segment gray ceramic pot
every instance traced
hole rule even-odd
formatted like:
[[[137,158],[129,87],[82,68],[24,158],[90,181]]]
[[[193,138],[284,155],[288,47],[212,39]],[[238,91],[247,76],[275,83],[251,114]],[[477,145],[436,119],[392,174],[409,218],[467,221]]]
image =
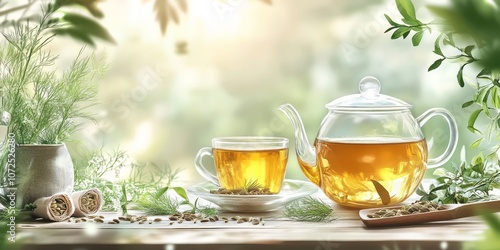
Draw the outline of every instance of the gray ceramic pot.
[[[37,198],[47,197],[60,192],[72,192],[74,184],[74,169],[71,157],[65,145],[66,144],[49,144],[45,145],[17,145],[15,153],[16,165],[16,183],[18,184],[17,195],[17,203],[24,207],[24,205],[34,202]]]

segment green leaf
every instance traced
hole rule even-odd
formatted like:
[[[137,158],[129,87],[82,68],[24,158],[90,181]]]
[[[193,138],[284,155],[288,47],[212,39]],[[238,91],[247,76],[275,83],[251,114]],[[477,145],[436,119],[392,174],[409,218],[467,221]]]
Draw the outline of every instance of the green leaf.
[[[89,36],[85,33],[80,32],[79,30],[72,27],[68,27],[70,28],[61,28],[53,29],[52,32],[53,34],[58,35],[65,35],[69,36],[86,44],[91,46],[95,46],[95,44],[91,37]]]
[[[496,79],[492,81],[493,85],[494,85],[498,87],[500,87],[500,83],[498,79]]]
[[[442,58],[437,60],[428,68],[428,72],[434,70],[438,68],[445,59],[446,58]]]
[[[406,32],[403,34],[403,39],[407,39],[405,38],[410,34],[410,30]]]
[[[468,126],[467,126],[470,131],[474,133],[479,131],[473,127],[479,115],[483,110],[484,109],[477,109],[479,110],[475,110],[470,116],[468,122]]]
[[[487,104],[488,103],[483,103],[483,110],[486,116],[491,119],[493,118],[489,110],[489,108]]]
[[[420,32],[415,33],[412,38],[412,42],[413,46],[418,46],[420,43],[423,37],[424,32],[422,31],[418,31]]]
[[[192,205],[189,201],[185,200],[181,202],[180,201],[179,205],[188,205],[192,206]]]
[[[416,189],[416,194],[420,196],[428,195],[425,191],[422,185],[420,184],[417,190]]]
[[[464,67],[468,64],[463,64],[460,68],[457,74],[457,80],[459,84],[459,86],[463,88],[465,85],[465,83],[463,77],[463,71]]]
[[[84,33],[90,36],[94,36],[102,39],[111,43],[115,43],[113,38],[106,29],[93,19],[81,15],[70,13],[64,15],[63,19],[72,25],[76,29],[80,32]]]
[[[386,14],[384,14],[384,15],[386,19],[389,23],[390,24],[393,26],[398,26],[399,24],[395,22]]]
[[[487,91],[482,92],[485,94],[481,95],[480,94],[483,103],[487,103],[487,101],[489,97],[491,91],[494,87],[492,86],[490,87],[489,87],[485,90]]]
[[[493,106],[497,109],[500,109],[500,96],[498,92],[498,87],[494,87],[491,94],[492,96],[492,102]]]
[[[418,26],[419,24],[420,23],[416,20],[409,20],[405,18],[403,18],[402,21],[406,24],[410,25],[411,26]],[[422,29],[419,27],[413,27],[414,29],[418,28]]]
[[[412,0],[396,0],[396,4],[398,9],[400,13],[405,19],[410,20],[416,20],[416,16],[414,6],[411,1]]]
[[[457,203],[457,200],[455,198],[455,193],[448,193],[447,196],[441,198],[442,203],[445,204],[453,204]]]
[[[435,194],[430,194],[427,196],[427,200],[432,201],[438,198],[439,197]]]
[[[440,185],[430,190],[429,193],[431,193],[435,192],[439,190],[444,190],[448,188],[450,186],[447,184],[442,184],[444,185]]]
[[[476,172],[480,174],[484,174],[484,165],[482,164],[476,164],[472,166],[471,169]]]
[[[130,201],[127,198],[127,196],[126,183],[122,183],[121,186],[122,196],[121,194],[120,201],[120,205],[123,214],[127,214],[128,212],[128,211],[127,207]]]
[[[409,28],[405,26],[401,27],[395,30],[395,31],[391,37],[391,39],[397,39],[403,36],[404,36],[404,34],[410,31],[410,28]]]
[[[483,103],[484,102],[484,98],[489,89],[493,87],[492,86],[486,85],[484,86],[482,86],[478,89],[476,94],[475,95],[475,101],[479,103]]]
[[[443,44],[445,45],[449,45],[450,46],[455,47],[455,43],[453,37],[453,33],[449,33],[445,34],[445,36],[443,40]]]
[[[465,108],[470,106],[475,102],[473,101],[468,101],[462,104],[462,108]]]
[[[483,212],[482,217],[489,226],[489,228],[495,232],[496,232],[497,235],[500,234],[500,219],[493,213],[485,212],[487,211],[481,211]]]
[[[491,69],[485,68],[480,71],[476,77],[476,78],[483,79],[491,80]]]
[[[184,188],[180,187],[172,187],[173,190],[181,197],[187,201],[189,200],[189,199],[186,192]]]
[[[162,187],[164,188],[159,189],[155,195],[155,199],[159,199],[161,196],[165,194],[165,192],[169,189],[168,185],[167,187]]]
[[[396,29],[402,26],[400,25],[396,26],[394,26],[389,28],[384,31],[384,33],[386,33],[394,29]]]
[[[377,181],[372,179],[373,180],[371,180],[375,188],[381,199],[383,205],[386,205],[390,203],[391,198],[389,193],[386,188]]]
[[[194,203],[193,205],[193,209],[195,212],[198,206],[198,204],[199,198],[196,198]]]
[[[443,57],[444,57],[444,55],[440,47],[440,40],[442,36],[442,33],[436,40],[434,44],[434,51],[433,51],[434,53]]]
[[[95,17],[100,18],[104,16],[103,12],[97,7],[96,2],[100,0],[56,0],[56,5],[55,7],[70,5],[74,4],[79,5],[83,7]]]
[[[470,45],[468,46],[464,49],[464,53],[471,57],[472,57],[472,51],[475,47],[474,45]]]

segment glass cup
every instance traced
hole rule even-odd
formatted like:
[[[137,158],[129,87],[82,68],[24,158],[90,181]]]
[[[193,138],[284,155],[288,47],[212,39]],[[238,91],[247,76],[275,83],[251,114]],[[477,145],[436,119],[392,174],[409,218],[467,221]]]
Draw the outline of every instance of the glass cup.
[[[270,193],[279,193],[284,179],[288,156],[288,139],[279,137],[253,137],[225,137],[212,139],[212,147],[205,147],[200,149],[195,159],[195,166],[200,175],[209,181],[219,186],[228,190],[247,190],[251,187],[264,190],[269,190]],[[207,170],[202,161],[205,156],[209,156],[214,159],[216,175]]]

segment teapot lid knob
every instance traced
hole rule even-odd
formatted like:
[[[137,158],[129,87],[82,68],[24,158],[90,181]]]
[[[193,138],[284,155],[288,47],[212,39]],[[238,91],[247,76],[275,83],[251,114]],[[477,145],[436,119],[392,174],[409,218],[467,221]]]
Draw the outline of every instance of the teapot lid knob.
[[[378,96],[380,92],[381,88],[381,85],[377,78],[376,78],[372,76],[367,76],[362,79],[359,84],[359,89],[362,96],[367,98],[374,97]]]
[[[354,110],[373,111],[380,110],[407,110],[412,106],[403,101],[393,97],[381,94],[381,83],[374,76],[366,76],[359,83],[359,88],[360,94],[353,94],[341,97],[327,104],[326,107],[331,110],[341,110],[345,111]]]

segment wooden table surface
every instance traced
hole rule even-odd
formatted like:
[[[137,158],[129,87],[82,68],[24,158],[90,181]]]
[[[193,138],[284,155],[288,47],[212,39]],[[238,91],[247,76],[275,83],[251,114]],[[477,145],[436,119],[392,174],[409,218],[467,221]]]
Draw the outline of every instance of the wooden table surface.
[[[298,222],[283,218],[281,210],[269,213],[255,214],[224,213],[220,216],[243,216],[264,217],[265,225],[253,225],[249,223],[237,223],[233,220],[226,223],[222,221],[202,223],[185,222],[181,224],[175,223],[171,225],[168,216],[150,216],[151,220],[158,217],[164,219],[160,222],[140,224],[127,222],[118,224],[87,222],[80,223],[35,221],[18,224],[17,240],[22,242],[22,249],[72,249],[76,250],[95,249],[156,249],[167,250],[190,249],[308,249],[317,250],[356,249],[392,249],[396,250],[425,249],[461,249],[464,243],[479,240],[487,227],[479,217],[472,217],[451,221],[430,223],[412,226],[372,229],[365,227],[358,217],[358,210],[345,208],[329,202],[335,210],[337,219],[331,222],[324,223]],[[118,217],[117,213],[103,213],[106,222]],[[321,192],[316,195],[327,201]]]

